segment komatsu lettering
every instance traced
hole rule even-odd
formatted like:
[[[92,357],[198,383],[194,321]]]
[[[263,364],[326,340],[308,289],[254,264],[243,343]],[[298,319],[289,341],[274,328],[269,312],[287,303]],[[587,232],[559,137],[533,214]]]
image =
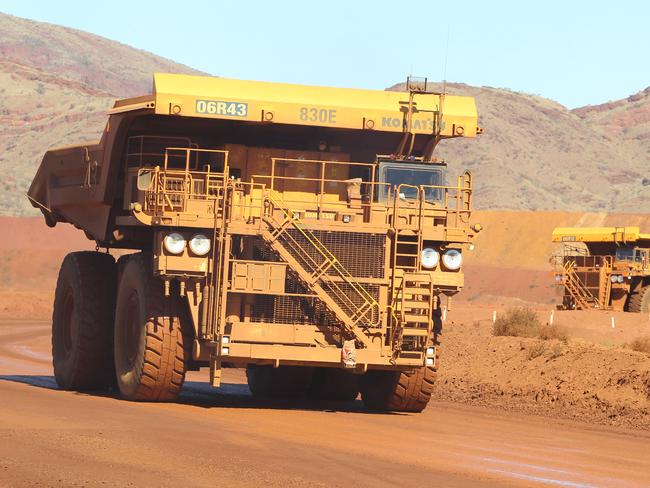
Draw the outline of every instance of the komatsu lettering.
[[[397,117],[382,117],[381,122],[382,127],[390,127],[397,128],[407,124],[406,123],[405,119]],[[429,119],[423,120],[419,119],[415,119],[412,123],[412,130],[434,130],[434,123],[433,119]]]

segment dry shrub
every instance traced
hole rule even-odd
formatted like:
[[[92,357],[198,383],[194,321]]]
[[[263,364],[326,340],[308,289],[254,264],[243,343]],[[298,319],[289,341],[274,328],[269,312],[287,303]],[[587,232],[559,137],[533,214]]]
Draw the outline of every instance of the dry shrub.
[[[546,352],[546,345],[544,341],[537,341],[532,344],[528,350],[528,360],[531,360],[541,356]]]
[[[641,336],[634,339],[631,343],[626,346],[635,351],[644,353],[650,355],[650,336]]]
[[[560,325],[548,325],[548,324],[541,327],[539,331],[538,337],[543,340],[558,340],[565,343],[569,340],[569,333],[568,329],[564,326]]]
[[[569,332],[566,327],[559,325],[543,325],[536,312],[530,308],[526,307],[517,307],[509,309],[505,314],[498,316],[494,324],[493,333],[496,336],[535,337],[545,341],[554,340],[558,340],[566,343],[569,338]]]
[[[527,307],[517,307],[507,310],[505,314],[498,316],[494,324],[493,333],[496,336],[534,337],[538,335],[542,325],[535,311]]]
[[[557,342],[553,345],[553,346],[550,352],[550,356],[549,359],[555,359],[561,357],[564,353],[561,343]]]

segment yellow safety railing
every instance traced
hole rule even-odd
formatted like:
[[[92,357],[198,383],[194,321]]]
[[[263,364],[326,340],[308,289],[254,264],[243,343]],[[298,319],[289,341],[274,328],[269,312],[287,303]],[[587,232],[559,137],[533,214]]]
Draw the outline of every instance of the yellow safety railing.
[[[350,317],[351,325],[355,325],[370,313],[376,319],[374,323],[369,322],[363,325],[376,326],[379,320],[379,314],[370,312],[379,311],[379,305],[372,295],[362,286],[353,277],[341,263],[296,215],[292,210],[286,208],[268,192],[267,201],[271,204],[266,215],[270,219],[275,231],[273,238],[286,237],[294,251],[298,252],[302,261],[309,264],[310,269],[306,269],[313,281],[322,280],[327,282],[328,288],[333,292],[340,304],[344,304],[347,309],[355,313]],[[289,226],[297,230],[300,234],[318,254],[324,261],[320,264],[312,258],[310,253],[291,235],[284,232]],[[334,270],[338,278],[349,287],[362,301],[361,305],[355,302],[346,291],[341,288],[336,280],[330,280],[327,273],[330,269]],[[279,209],[285,219],[280,223],[274,216],[274,209]]]

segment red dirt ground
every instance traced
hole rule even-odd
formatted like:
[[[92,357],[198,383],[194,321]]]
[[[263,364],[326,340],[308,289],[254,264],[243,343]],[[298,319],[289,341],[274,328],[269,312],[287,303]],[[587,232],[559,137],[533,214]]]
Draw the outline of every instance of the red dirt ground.
[[[214,390],[206,384],[207,371],[189,373],[179,404],[121,402],[114,394],[94,395],[57,390],[52,375],[49,352],[49,323],[0,319],[0,486],[119,486],[202,487],[222,486],[317,487],[350,487],[440,486],[447,488],[559,486],[564,487],[647,487],[649,433],[503,411],[510,397],[505,389],[501,396],[491,386],[468,388],[478,373],[471,356],[458,357],[462,336],[480,340],[467,352],[481,359],[484,347],[495,348],[500,341],[491,341],[487,336],[459,334],[450,327],[437,396],[446,395],[455,402],[434,400],[422,414],[368,414],[357,401],[347,405],[337,404],[261,402],[251,399],[242,370],[225,369],[222,389]],[[487,372],[499,378],[515,365],[520,366],[518,349],[504,356],[509,348],[500,348]],[[562,403],[562,407],[579,413],[581,407],[565,403],[567,382],[539,400],[545,404]],[[530,382],[513,373],[516,389],[527,393]],[[473,395],[486,408],[460,405]],[[552,378],[559,373],[552,368],[547,375]],[[533,364],[530,371],[536,375],[540,368]],[[552,391],[559,381],[552,380]]]

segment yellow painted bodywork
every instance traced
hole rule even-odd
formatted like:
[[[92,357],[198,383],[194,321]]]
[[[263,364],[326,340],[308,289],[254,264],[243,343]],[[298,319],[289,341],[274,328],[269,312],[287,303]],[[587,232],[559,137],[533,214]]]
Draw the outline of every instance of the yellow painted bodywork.
[[[410,94],[403,92],[337,88],[227,79],[213,77],[155,73],[154,78],[153,96],[148,100],[153,100],[156,114],[163,115],[226,119],[243,121],[305,125],[351,129],[403,132]],[[434,114],[442,109],[441,137],[475,137],[479,131],[475,100],[471,97],[433,94],[416,94],[414,98],[417,110],[413,113],[411,133],[420,134],[432,134]],[[214,113],[217,103],[238,105],[229,113]],[[148,107],[147,100],[140,99],[134,100],[133,110]],[[124,100],[114,110],[122,112],[129,110],[130,101]]]
[[[640,241],[650,241],[650,234],[646,233],[641,233],[639,227],[630,226],[628,227],[597,227],[565,228],[559,227],[554,229],[552,236],[552,242],[601,242],[605,243],[609,242],[622,243],[637,243]]]

